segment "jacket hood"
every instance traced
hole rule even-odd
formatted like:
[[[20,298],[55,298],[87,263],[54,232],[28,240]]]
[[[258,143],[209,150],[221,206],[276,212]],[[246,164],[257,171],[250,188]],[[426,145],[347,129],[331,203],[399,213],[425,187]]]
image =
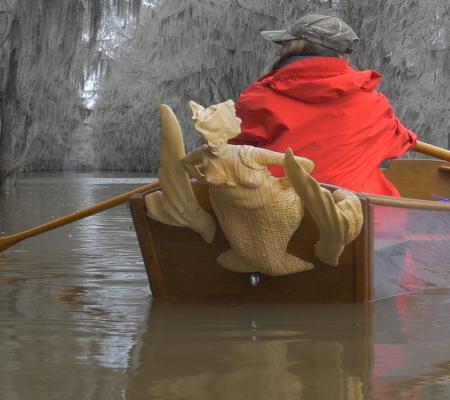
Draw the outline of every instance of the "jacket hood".
[[[382,78],[381,74],[376,71],[371,70],[357,71],[351,68],[346,60],[332,57],[314,57],[294,62],[286,66],[267,75],[261,79],[261,83],[268,86],[277,93],[307,103],[315,103],[335,100],[360,90],[369,92],[374,90]]]

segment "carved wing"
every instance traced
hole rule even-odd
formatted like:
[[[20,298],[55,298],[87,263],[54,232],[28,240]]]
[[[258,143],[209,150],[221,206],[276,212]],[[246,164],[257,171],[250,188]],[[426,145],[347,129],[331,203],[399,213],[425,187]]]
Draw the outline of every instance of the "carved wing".
[[[201,235],[207,243],[211,243],[214,237],[216,229],[216,221],[211,215],[200,207],[195,196],[191,185],[189,176],[180,161],[185,155],[185,150],[182,130],[174,113],[170,107],[163,104],[160,108],[162,135],[161,163],[158,173],[162,191],[152,193],[146,196],[145,201],[149,217],[165,224],[184,227],[189,227]]]
[[[361,204],[357,196],[350,191],[338,189],[332,193],[326,189],[321,187],[317,181],[306,172],[303,168],[295,159],[291,149],[286,152],[284,163],[285,173],[294,189],[304,202],[305,206],[311,215],[319,229],[320,235],[320,240],[315,246],[315,252],[317,257],[322,261],[330,265],[338,266],[338,259],[346,244],[350,243],[359,235],[363,221],[363,217]]]

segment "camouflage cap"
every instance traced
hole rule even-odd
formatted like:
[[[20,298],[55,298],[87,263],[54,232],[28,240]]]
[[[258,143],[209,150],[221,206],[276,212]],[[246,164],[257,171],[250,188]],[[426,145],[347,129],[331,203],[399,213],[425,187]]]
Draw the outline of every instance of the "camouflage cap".
[[[299,39],[304,39],[308,41],[337,51],[341,53],[345,53],[350,54],[354,52],[359,39],[351,27],[336,17],[316,14],[311,14],[302,17],[291,25],[286,30],[270,31],[262,31],[261,34],[264,38],[279,44],[285,41]]]

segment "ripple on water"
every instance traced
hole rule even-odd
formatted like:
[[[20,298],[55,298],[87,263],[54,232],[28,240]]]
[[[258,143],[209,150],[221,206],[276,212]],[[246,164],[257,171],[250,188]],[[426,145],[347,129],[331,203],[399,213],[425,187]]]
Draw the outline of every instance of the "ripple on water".
[[[381,301],[372,305],[188,304],[165,304],[151,301],[144,267],[127,207],[121,206],[18,244],[0,256],[0,398],[5,400],[116,399],[216,399],[376,400],[408,398],[434,400],[450,398],[450,292],[436,291]],[[129,190],[149,180],[144,176],[123,176],[84,174],[41,174],[23,178],[16,190],[0,195],[0,231],[12,234]]]

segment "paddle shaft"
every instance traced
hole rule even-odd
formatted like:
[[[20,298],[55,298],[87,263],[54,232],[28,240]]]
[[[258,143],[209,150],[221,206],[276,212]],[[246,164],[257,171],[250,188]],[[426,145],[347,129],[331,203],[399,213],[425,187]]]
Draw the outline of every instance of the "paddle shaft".
[[[419,153],[437,158],[441,159],[442,160],[450,162],[450,151],[436,146],[432,145],[419,141],[417,141],[416,145],[412,150]]]
[[[11,236],[0,237],[0,253],[2,252],[11,246],[23,240],[68,224],[81,219],[98,213],[124,203],[133,195],[149,191],[158,187],[159,187],[159,182],[154,182],[117,196],[81,210],[56,219],[52,221]]]
[[[155,182],[117,196],[87,208],[56,219],[52,221],[11,236],[0,237],[0,253],[15,244],[26,239],[49,231],[73,222],[109,209],[126,202],[132,195],[152,190],[159,186],[159,182]],[[425,155],[432,156],[450,162],[450,151],[417,140],[416,146],[411,150]]]

